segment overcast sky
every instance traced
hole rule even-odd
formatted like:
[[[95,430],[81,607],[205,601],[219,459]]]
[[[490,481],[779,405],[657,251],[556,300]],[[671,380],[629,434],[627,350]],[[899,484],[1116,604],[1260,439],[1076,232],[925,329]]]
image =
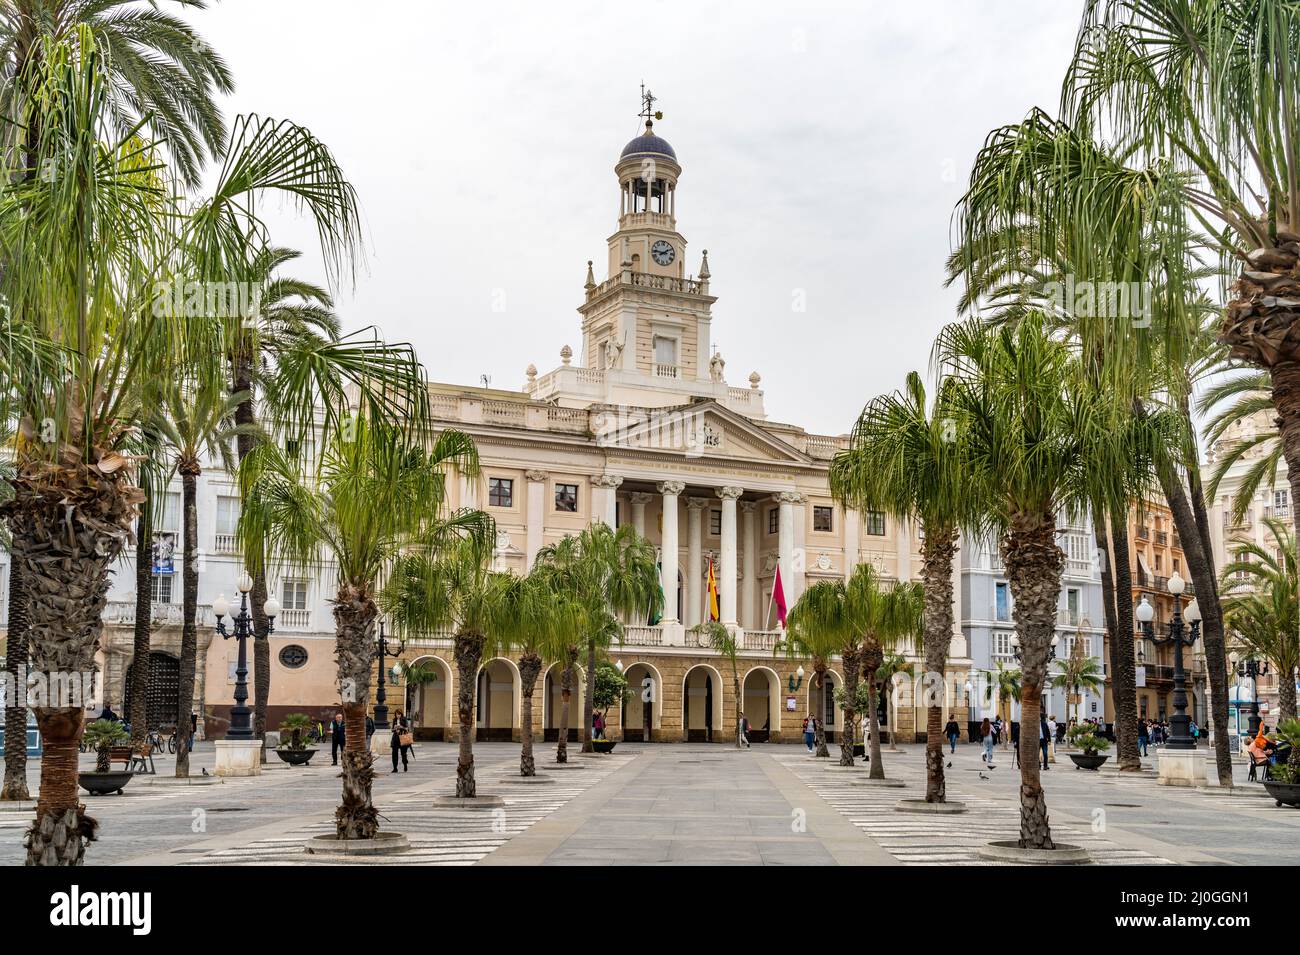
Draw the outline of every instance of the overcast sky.
[[[619,196],[612,167],[624,143],[639,132],[639,83],[647,82],[665,115],[655,129],[673,145],[681,165],[677,226],[688,241],[687,271],[698,272],[700,251],[708,248],[716,303],[712,333],[734,387],[759,371],[770,418],[824,433],[846,432],[867,399],[899,386],[908,369],[926,369],[933,334],[954,315],[955,292],[941,287],[952,214],[975,153],[991,128],[1019,120],[1035,104],[1054,111],[1082,4],[1068,0],[877,0],[868,4],[782,3],[439,3],[410,0],[225,0],[208,11],[186,14],[231,66],[238,86],[226,110],[292,118],[330,146],[360,193],[368,257],[354,287],[340,290],[339,311],[348,329],[376,324],[388,339],[411,341],[434,380],[520,388],[530,361],[544,373],[558,365],[561,345],[580,346],[579,315],[587,259],[604,279],[607,237],[616,229]],[[315,232],[287,214],[274,214],[274,238],[281,244],[309,249]],[[307,278],[321,275],[313,262],[297,270]]]

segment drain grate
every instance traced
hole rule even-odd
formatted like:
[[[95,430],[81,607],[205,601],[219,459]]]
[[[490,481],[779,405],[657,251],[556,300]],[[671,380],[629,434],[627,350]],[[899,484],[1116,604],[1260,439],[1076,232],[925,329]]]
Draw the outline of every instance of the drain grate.
[[[243,812],[249,811],[247,807],[214,807],[206,810],[207,812],[212,813]]]
[[[1143,806],[1139,804],[1115,803],[1104,803],[1104,806],[1120,808],[1143,808]]]

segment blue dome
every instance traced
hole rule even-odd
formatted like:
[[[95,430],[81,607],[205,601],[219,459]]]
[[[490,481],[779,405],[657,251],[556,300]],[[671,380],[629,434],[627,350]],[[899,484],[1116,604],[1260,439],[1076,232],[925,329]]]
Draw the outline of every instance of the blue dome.
[[[631,140],[623,149],[620,158],[627,158],[631,156],[646,154],[664,156],[676,160],[675,152],[669,143],[661,137],[648,132]]]

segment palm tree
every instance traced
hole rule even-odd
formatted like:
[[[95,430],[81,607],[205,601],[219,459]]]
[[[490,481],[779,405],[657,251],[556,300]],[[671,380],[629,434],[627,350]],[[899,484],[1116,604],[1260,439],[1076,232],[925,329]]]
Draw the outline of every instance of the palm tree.
[[[850,628],[862,634],[862,668],[866,677],[868,705],[867,717],[871,778],[885,779],[880,747],[878,694],[883,686],[880,676],[887,657],[901,639],[913,639],[923,632],[924,593],[922,584],[883,581],[868,563],[855,569],[846,587],[846,615]],[[933,694],[943,686],[943,675],[940,671],[938,684],[926,689]],[[852,731],[846,733],[849,738],[848,765],[852,765]],[[846,694],[851,692],[846,665],[845,680]],[[846,730],[852,714],[846,713]],[[842,747],[841,765],[845,764]]]
[[[1082,691],[1087,690],[1093,692],[1100,692],[1105,686],[1104,672],[1096,659],[1085,655],[1082,632],[1075,637],[1070,654],[1060,665],[1059,671],[1051,679],[1051,687],[1065,690],[1067,694],[1072,694],[1079,698],[1076,718],[1082,721]]]
[[[927,673],[938,674],[942,686],[953,629],[953,567],[959,530],[983,526],[987,508],[967,479],[967,434],[956,427],[951,385],[941,385],[932,407],[919,374],[911,372],[902,391],[876,398],[863,411],[853,430],[850,447],[838,453],[830,468],[831,494],[846,506],[889,513],[899,520],[915,520],[922,533],[922,577],[925,599],[923,646]],[[939,700],[927,706],[926,801],[945,802],[944,761],[942,751],[943,710]]]
[[[372,755],[366,749],[365,725],[374,652],[374,625],[379,612],[375,594],[389,571],[411,547],[429,552],[469,534],[476,542],[490,531],[490,521],[478,512],[446,513],[446,477],[452,469],[474,474],[478,457],[471,439],[457,431],[443,431],[428,450],[395,427],[360,416],[323,434],[321,463],[304,476],[299,461],[289,459],[270,443],[257,446],[239,472],[244,503],[236,533],[247,567],[264,570],[267,558],[299,567],[318,565],[321,550],[328,553],[336,567],[335,607],[337,674],[346,728],[342,803],[335,813],[339,839],[370,839],[378,830],[377,812],[371,801]]]
[[[1062,95],[1063,108],[1072,116],[1103,123],[1134,161],[1161,163],[1172,169],[1181,207],[1206,232],[1224,282],[1236,275],[1219,329],[1234,358],[1270,372],[1270,386],[1294,500],[1300,489],[1300,353],[1296,347],[1300,292],[1294,270],[1300,258],[1300,158],[1294,146],[1300,117],[1300,10],[1295,5],[1262,0],[1225,4],[1210,0],[1088,0]],[[1203,497],[1194,483],[1189,507],[1174,510],[1205,625],[1207,661],[1213,686],[1216,757],[1221,784],[1231,785],[1231,763],[1226,740],[1227,654],[1217,634],[1221,618]]]
[[[529,591],[529,584],[514,574],[490,569],[495,532],[491,519],[480,512],[460,512],[460,519],[468,525],[478,522],[473,532],[453,543],[434,542],[435,546],[399,558],[382,598],[385,609],[399,629],[411,632],[430,632],[453,627],[454,660],[457,668],[458,694],[459,748],[455,797],[472,799],[477,796],[473,751],[475,724],[475,690],[484,655],[505,651],[533,626],[519,612],[538,598]]]
[[[198,515],[197,484],[204,456],[214,459],[230,474],[236,469],[229,441],[239,432],[232,416],[243,396],[228,394],[219,375],[214,375],[201,382],[167,382],[162,413],[157,416],[155,426],[174,454],[175,471],[181,475],[182,488],[183,582],[181,647],[176,722],[177,753],[175,775],[180,778],[189,776],[189,727],[192,712],[198,648],[197,616],[198,602]],[[147,653],[139,665],[148,666]]]
[[[533,701],[537,681],[545,660],[561,658],[573,642],[573,635],[581,630],[581,608],[565,593],[554,589],[544,573],[534,572],[506,591],[505,599],[511,604],[503,611],[506,618],[515,622],[511,646],[520,653],[518,661],[521,687],[520,721],[521,725],[520,775],[536,776],[534,752]]]
[[[897,743],[897,707],[892,689],[895,683],[895,677],[901,674],[910,677],[914,674],[914,667],[904,656],[896,652],[890,652],[885,655],[883,662],[876,672],[876,682],[883,692],[889,692],[889,713],[890,737],[889,752],[898,752]]]
[[[61,43],[77,43],[84,28],[107,56],[106,112],[115,131],[122,132],[145,126],[153,138],[165,145],[186,185],[197,184],[205,158],[219,154],[225,143],[226,127],[215,97],[233,92],[233,80],[223,60],[188,24],[154,5],[143,8],[129,0],[10,0],[0,7],[0,111],[11,122],[5,138],[26,127],[23,120],[35,117],[34,97],[27,81],[39,62]],[[173,0],[179,6],[205,8],[204,0]],[[28,148],[40,135],[28,136]]]
[[[947,327],[936,348],[958,383],[953,397],[960,414],[955,426],[969,430],[972,469],[969,480],[995,505],[990,519],[1001,534],[1001,550],[1013,596],[1017,637],[1022,651],[1021,720],[1026,727],[1038,726],[1049,648],[1054,637],[1064,556],[1056,541],[1057,514],[1080,510],[1098,497],[1092,464],[1113,439],[1112,418],[1094,390],[1077,386],[1079,379],[1069,348],[1048,335],[1041,319],[1029,315],[1013,329],[992,329],[975,322]],[[1022,848],[1054,849],[1035,751],[1037,734],[1028,730],[1021,734],[1021,822],[1019,843]]]
[[[243,395],[234,414],[240,431],[236,439],[239,458],[243,463],[256,445],[259,427],[287,446],[305,444],[315,426],[316,408],[323,408],[328,422],[343,420],[350,412],[349,389],[355,390],[373,418],[418,429],[427,418],[427,400],[419,374],[419,366],[409,346],[383,343],[372,328],[344,336],[327,290],[312,283],[280,274],[281,269],[301,255],[295,250],[269,246],[255,253],[248,268],[249,281],[256,287],[258,308],[235,332],[227,354],[231,393]],[[267,593],[265,574],[257,573],[251,593],[254,634],[254,732],[265,741],[266,716],[272,677],[268,621],[262,609]],[[346,190],[339,191],[338,208],[344,212],[352,200]],[[265,400],[266,413],[260,415],[256,400],[259,391]]]
[[[0,523],[2,542],[11,555],[8,576],[8,622],[5,651],[5,672],[13,674],[23,672],[28,660],[28,647],[27,598],[19,563],[14,553],[14,543],[4,524]],[[4,710],[5,728],[4,761],[5,767],[3,787],[0,791],[0,800],[30,800],[26,777],[27,762],[26,751],[27,708],[16,692],[15,697]],[[12,492],[10,481],[12,470],[6,463],[0,481],[0,495],[6,499]]]
[[[662,603],[658,568],[653,546],[628,525],[615,530],[599,521],[577,535],[570,535],[539,551],[534,564],[552,567],[546,573],[555,575],[557,582],[577,601],[588,624],[598,622],[612,614],[617,618],[659,610]],[[584,702],[584,725],[581,731],[582,752],[593,752],[591,733],[594,710],[594,687],[597,651],[614,639],[621,639],[622,629],[619,625],[616,631],[608,627],[593,629],[586,634],[587,651],[586,690]]]
[[[840,581],[818,581],[805,589],[787,615],[785,636],[778,645],[790,657],[806,657],[811,660],[814,673],[813,684],[818,694],[818,709],[816,718],[815,757],[829,757],[823,723],[826,695],[828,661],[845,647],[849,634],[845,612],[844,584]],[[852,746],[850,742],[849,754],[851,759]],[[843,764],[843,748],[840,759]]]
[[[1020,702],[1022,674],[1020,669],[1007,667],[999,660],[995,670],[980,670],[985,680],[985,703],[991,702],[995,695],[998,702],[998,714],[1002,716],[1008,727],[1005,745],[1009,746],[1010,736],[1009,726],[1011,717],[1010,701]]]
[[[1227,352],[1213,341],[1208,304],[1196,284],[1211,275],[1199,262],[1200,238],[1189,232],[1178,198],[1179,178],[1158,162],[1145,169],[1126,166],[1124,152],[1095,143],[1091,122],[1059,122],[1036,108],[1020,123],[993,130],[976,160],[969,187],[959,207],[962,242],[949,261],[949,280],[964,279],[963,310],[978,312],[982,300],[993,305],[988,322],[1013,326],[1027,315],[1041,317],[1053,334],[1078,348],[1080,385],[1094,390],[1096,400],[1109,404],[1115,435],[1108,458],[1092,463],[1097,497],[1088,506],[1097,544],[1103,552],[1101,577],[1111,658],[1120,770],[1139,771],[1135,666],[1129,634],[1133,631],[1127,528],[1129,507],[1144,500],[1157,480],[1178,524],[1189,566],[1207,612],[1203,620],[1208,660],[1223,659],[1222,621],[1219,612],[1189,396],[1200,380],[1218,372]],[[1221,778],[1231,778],[1224,733],[1216,737]],[[1226,675],[1221,688],[1214,689],[1215,700],[1226,699]],[[1226,719],[1225,701],[1217,725]]]
[[[1272,546],[1246,538],[1234,538],[1229,544],[1233,556],[1222,572],[1225,618],[1236,638],[1251,654],[1269,660],[1278,676],[1280,719],[1294,719],[1296,715],[1295,675],[1300,663],[1300,582],[1298,578],[1295,536],[1286,522],[1268,516],[1264,521]]]

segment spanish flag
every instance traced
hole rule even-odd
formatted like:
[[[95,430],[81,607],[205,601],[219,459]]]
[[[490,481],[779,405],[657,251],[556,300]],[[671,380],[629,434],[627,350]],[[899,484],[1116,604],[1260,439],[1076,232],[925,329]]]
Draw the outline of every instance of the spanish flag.
[[[720,621],[719,601],[717,585],[712,557],[708,563],[707,581],[708,605],[709,621]]]

